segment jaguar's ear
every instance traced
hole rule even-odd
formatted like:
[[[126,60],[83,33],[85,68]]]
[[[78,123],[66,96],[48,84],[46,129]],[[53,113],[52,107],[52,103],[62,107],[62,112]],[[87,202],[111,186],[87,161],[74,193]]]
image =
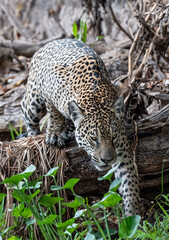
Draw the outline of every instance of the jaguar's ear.
[[[123,116],[123,112],[124,102],[123,98],[119,97],[116,101],[114,105],[115,110],[115,114],[118,119],[119,119]]]
[[[73,122],[75,126],[75,127],[83,120],[84,116],[84,115],[81,110],[78,106],[75,101],[72,101],[68,103],[68,106],[70,117]]]

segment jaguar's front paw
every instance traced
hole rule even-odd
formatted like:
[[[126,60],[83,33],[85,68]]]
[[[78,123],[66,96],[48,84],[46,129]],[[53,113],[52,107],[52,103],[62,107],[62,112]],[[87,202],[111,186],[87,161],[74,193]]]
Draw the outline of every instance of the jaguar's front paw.
[[[48,144],[52,144],[50,145],[56,146],[57,144],[57,135],[55,134],[46,134],[46,143]]]
[[[52,146],[57,146],[59,148],[64,148],[66,144],[66,142],[68,138],[66,133],[62,133],[61,135],[60,133],[60,136],[55,135],[57,134],[47,134],[46,137],[46,143],[49,144],[54,145]]]

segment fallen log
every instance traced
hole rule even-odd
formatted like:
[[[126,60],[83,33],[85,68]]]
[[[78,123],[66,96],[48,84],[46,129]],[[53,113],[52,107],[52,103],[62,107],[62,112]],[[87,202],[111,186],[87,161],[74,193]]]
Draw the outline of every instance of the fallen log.
[[[79,194],[87,196],[103,195],[106,191],[108,189],[109,183],[96,180],[98,177],[104,174],[104,172],[97,172],[90,164],[90,160],[86,153],[82,149],[78,148],[73,135],[71,136],[67,148],[60,150],[55,147],[46,145],[44,139],[44,135],[40,135],[38,136],[25,138],[9,142],[0,142],[0,178],[2,182],[5,178],[22,171],[32,163],[36,166],[37,170],[33,178],[46,174],[49,169],[57,165],[61,164],[60,171],[58,178],[58,183],[63,184],[68,178],[80,178],[81,180],[77,185],[75,191]],[[169,183],[169,123],[168,119],[169,113],[169,104],[155,114],[147,118],[137,122],[135,126],[132,124],[126,125],[127,133],[130,142],[131,152],[137,163],[140,180],[141,195],[145,197],[145,189],[149,189],[148,194],[150,193],[150,189],[155,187],[161,186],[162,169],[163,167],[163,183],[165,184]],[[49,192],[49,187],[47,182],[46,183],[45,191]]]

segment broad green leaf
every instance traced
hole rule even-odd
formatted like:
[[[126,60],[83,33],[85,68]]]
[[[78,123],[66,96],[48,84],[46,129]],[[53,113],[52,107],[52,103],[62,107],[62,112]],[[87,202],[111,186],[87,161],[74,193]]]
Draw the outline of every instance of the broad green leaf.
[[[90,233],[88,233],[84,239],[85,240],[96,240],[96,239],[95,235],[94,235]]]
[[[75,216],[74,214],[74,218],[76,218],[81,217],[84,213],[85,211],[86,213],[87,209],[82,209],[84,210],[80,210],[76,211]]]
[[[24,178],[24,176],[20,174],[16,174],[18,175],[14,175],[8,178],[7,178],[3,181],[2,182],[2,183],[11,184],[15,184],[13,185],[18,186],[19,182]]]
[[[0,194],[0,203],[7,195],[8,194],[1,193]]]
[[[116,166],[111,169],[103,176],[98,178],[98,180],[102,181],[100,180],[106,180],[106,179],[110,181],[111,183],[111,178],[113,174],[117,169],[119,167],[120,163],[119,162]]]
[[[84,204],[85,200],[83,197],[79,196],[74,198],[76,199],[72,202],[68,203],[62,203],[62,205],[64,205],[70,208],[74,208],[76,211],[77,207],[78,207],[82,205],[83,202]]]
[[[27,227],[34,224],[36,221],[35,219],[28,219],[30,220],[26,220],[26,227]]]
[[[22,194],[20,190],[15,190],[12,194],[12,196],[20,202],[25,202],[25,199],[29,202],[39,193],[41,192],[39,188],[38,190],[36,190],[33,194],[29,195],[26,195],[23,191]]]
[[[116,191],[120,185],[122,181],[121,179],[117,178],[111,183],[111,184],[109,188],[109,191],[113,191],[116,192]]]
[[[50,207],[63,200],[64,200],[64,198],[56,197],[52,197],[45,195],[46,196],[42,196],[39,200],[38,202],[42,205],[46,207]]]
[[[55,176],[59,168],[58,165],[57,167],[51,168],[46,175],[43,175],[47,177],[48,176],[56,177]]]
[[[18,186],[19,182],[25,178],[28,179],[33,172],[34,172],[36,168],[35,166],[31,164],[29,167],[27,167],[25,171],[19,174],[11,176],[11,177],[5,179],[2,183],[11,184],[16,184],[14,185]]]
[[[121,197],[118,193],[112,192],[111,193],[109,192],[104,198],[92,206],[93,207],[101,207],[99,206],[106,207],[111,207],[111,208],[115,206],[116,204],[120,202],[122,198]]]
[[[24,207],[24,203],[19,204],[16,208],[13,209],[13,214],[12,212],[13,216],[19,217],[20,215],[21,217],[22,210],[23,212],[25,205]]]
[[[23,208],[25,209],[21,212],[21,216],[25,218],[30,218],[32,216],[32,212],[31,212],[30,208]]]
[[[22,192],[21,194],[21,191],[20,190],[15,190],[15,191],[13,191],[12,195],[15,199],[17,199],[19,202],[24,202],[25,201],[24,196],[26,196],[27,197],[27,195],[25,193]],[[24,194],[22,195],[22,194]],[[25,195],[23,196],[23,195]]]
[[[102,239],[103,238],[101,233],[102,232],[98,231],[95,233],[95,237],[98,239]],[[110,236],[115,235],[117,232],[115,229],[109,228],[109,232]],[[108,236],[107,229],[103,229],[103,231],[106,237]]]
[[[51,214],[50,215],[40,221],[39,219],[37,222],[38,225],[47,224],[52,224],[53,222],[57,217],[57,215]]]
[[[72,225],[75,221],[75,219],[73,218],[70,219],[62,223],[58,223],[57,226],[58,229],[61,230],[66,230],[67,227]]]
[[[122,221],[119,225],[119,230],[118,232],[120,237],[123,239],[131,238],[135,233],[137,229],[141,219],[142,218],[138,215],[133,215],[135,216],[130,216],[122,220]]]
[[[74,21],[73,26],[73,31],[72,32],[76,39],[77,37],[77,25]]]
[[[13,236],[7,239],[8,240],[21,240],[23,238],[19,238],[17,237]]]
[[[63,188],[66,189],[71,189],[69,190],[73,191],[73,187],[74,187],[76,183],[77,185],[77,182],[81,179],[77,178],[72,178],[68,180],[65,184]]]
[[[72,178],[68,180],[63,187],[55,185],[52,185],[51,188],[52,191],[64,189],[69,189],[73,191],[73,189],[74,185],[81,179],[74,178]]]
[[[80,224],[74,223],[73,224],[68,226],[66,229],[65,233],[68,233],[69,235],[73,235],[72,234],[79,225]]]

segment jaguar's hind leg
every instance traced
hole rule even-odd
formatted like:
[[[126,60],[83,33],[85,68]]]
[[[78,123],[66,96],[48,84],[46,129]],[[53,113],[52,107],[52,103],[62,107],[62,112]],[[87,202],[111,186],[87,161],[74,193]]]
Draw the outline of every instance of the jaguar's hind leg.
[[[30,95],[31,94],[25,94],[25,95],[21,103],[22,114],[26,125],[28,136],[34,136],[39,134],[40,133],[39,122],[42,117],[46,114],[46,107],[44,101],[39,97],[32,99]]]
[[[46,136],[46,143],[53,145],[57,145],[60,149],[61,148],[65,146],[65,142],[68,138],[67,134],[67,130],[65,117],[57,110],[53,104],[48,102],[49,103],[46,103],[47,112],[49,113],[49,117],[48,122]]]

